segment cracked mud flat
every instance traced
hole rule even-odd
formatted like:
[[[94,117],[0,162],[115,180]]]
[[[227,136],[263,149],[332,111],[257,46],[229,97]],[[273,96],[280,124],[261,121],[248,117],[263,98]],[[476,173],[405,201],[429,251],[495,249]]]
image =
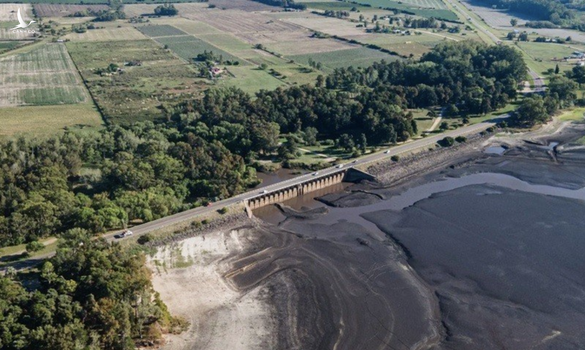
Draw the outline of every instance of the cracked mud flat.
[[[473,160],[455,168],[446,168],[403,182],[399,186],[363,185],[337,188],[334,195],[319,193],[289,201],[282,208],[264,207],[254,213],[264,221],[254,220],[248,226],[193,238],[157,254],[154,283],[170,310],[192,320],[190,332],[170,339],[167,349],[581,349],[585,348],[585,254],[585,148],[573,141],[585,135],[585,127],[579,125],[565,128],[549,137],[495,137],[481,147],[506,146],[504,155],[484,154],[479,148],[473,155]],[[180,251],[192,265],[172,269],[173,251]],[[312,199],[320,195],[334,205],[326,208],[323,203]]]

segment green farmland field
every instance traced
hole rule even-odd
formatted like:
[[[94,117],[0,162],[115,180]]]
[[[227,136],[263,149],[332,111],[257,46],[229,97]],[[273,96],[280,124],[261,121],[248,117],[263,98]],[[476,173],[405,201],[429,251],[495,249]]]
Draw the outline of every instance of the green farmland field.
[[[178,36],[174,37],[155,38],[155,40],[161,44],[167,46],[180,57],[188,61],[190,61],[198,55],[206,51],[212,51],[214,54],[222,56],[224,60],[240,61],[240,64],[245,64],[246,62],[237,57],[230,54],[204,41],[192,36]]]
[[[15,41],[9,41],[5,42],[0,42],[0,53],[2,53],[15,48],[22,44],[21,42]]]
[[[393,56],[376,50],[361,47],[357,48],[327,52],[288,56],[286,57],[307,65],[310,59],[321,64],[330,69],[352,66],[359,67],[365,67],[370,65],[375,62],[383,60],[390,61],[398,59],[397,56]]]
[[[153,38],[167,36],[177,36],[186,35],[188,34],[172,26],[168,25],[152,25],[146,26],[137,27],[137,29],[146,35]]]
[[[25,53],[11,55],[0,59],[0,106],[41,105],[74,104],[88,100],[88,95],[63,44],[47,44],[35,48]]]

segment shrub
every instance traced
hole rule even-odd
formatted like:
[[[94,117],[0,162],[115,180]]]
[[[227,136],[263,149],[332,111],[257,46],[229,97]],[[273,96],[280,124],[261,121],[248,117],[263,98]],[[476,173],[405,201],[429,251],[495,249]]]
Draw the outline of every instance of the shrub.
[[[28,253],[32,253],[37,252],[41,250],[45,247],[44,244],[43,244],[38,241],[32,241],[26,245],[26,250]]]
[[[206,225],[210,223],[211,222],[207,219],[205,219],[202,221],[202,225]]]
[[[137,241],[139,244],[143,245],[151,241],[154,238],[148,233],[145,234],[140,236]]]
[[[393,155],[391,158],[391,160],[396,162],[399,161],[399,156],[397,155]]]
[[[460,143],[462,143],[466,142],[467,138],[463,136],[459,136],[455,138],[455,142],[456,141]]]
[[[227,207],[223,207],[223,208],[217,210],[218,212],[219,213],[223,215],[224,214],[228,212],[228,208]]]
[[[442,139],[443,140],[438,141],[439,145],[440,145],[443,147],[448,147],[452,146],[455,142],[455,140],[451,137],[448,136]]]

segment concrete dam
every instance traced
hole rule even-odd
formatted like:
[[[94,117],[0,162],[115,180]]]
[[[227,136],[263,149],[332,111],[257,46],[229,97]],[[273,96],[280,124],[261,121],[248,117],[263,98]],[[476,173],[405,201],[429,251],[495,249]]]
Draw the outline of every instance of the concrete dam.
[[[312,178],[299,183],[294,183],[288,186],[284,186],[275,190],[260,194],[247,200],[247,207],[251,210],[259,208],[270,204],[281,203],[292,198],[325,188],[343,182],[356,182],[362,180],[376,180],[373,176],[357,169],[349,167],[345,169],[340,169],[337,171],[325,174],[321,176],[317,175]]]

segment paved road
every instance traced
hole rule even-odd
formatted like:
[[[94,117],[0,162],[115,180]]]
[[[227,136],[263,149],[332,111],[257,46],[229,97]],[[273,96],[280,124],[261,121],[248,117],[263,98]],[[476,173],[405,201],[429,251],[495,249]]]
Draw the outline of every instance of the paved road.
[[[163,218],[131,228],[135,234],[142,234],[187,220],[202,214],[209,213],[215,210],[256,197],[261,196],[264,191],[271,192],[280,190],[291,186],[300,184],[312,179],[326,176],[339,171],[340,169],[336,167],[330,167],[319,171],[317,176],[313,173],[302,175],[238,195],[212,204],[212,207],[200,207]],[[483,131],[489,127],[493,126],[499,121],[509,116],[503,115],[492,120],[472,125],[469,125],[458,129],[412,141],[388,149],[388,153],[382,151],[359,158],[355,163],[348,163],[344,166],[357,166],[389,158],[392,156],[435,145],[440,140],[447,136],[455,137],[466,135]]]
[[[535,93],[542,93],[546,90],[545,85],[543,79],[534,71],[533,70],[529,70],[529,74],[532,78],[534,82],[534,86],[533,91]]]

